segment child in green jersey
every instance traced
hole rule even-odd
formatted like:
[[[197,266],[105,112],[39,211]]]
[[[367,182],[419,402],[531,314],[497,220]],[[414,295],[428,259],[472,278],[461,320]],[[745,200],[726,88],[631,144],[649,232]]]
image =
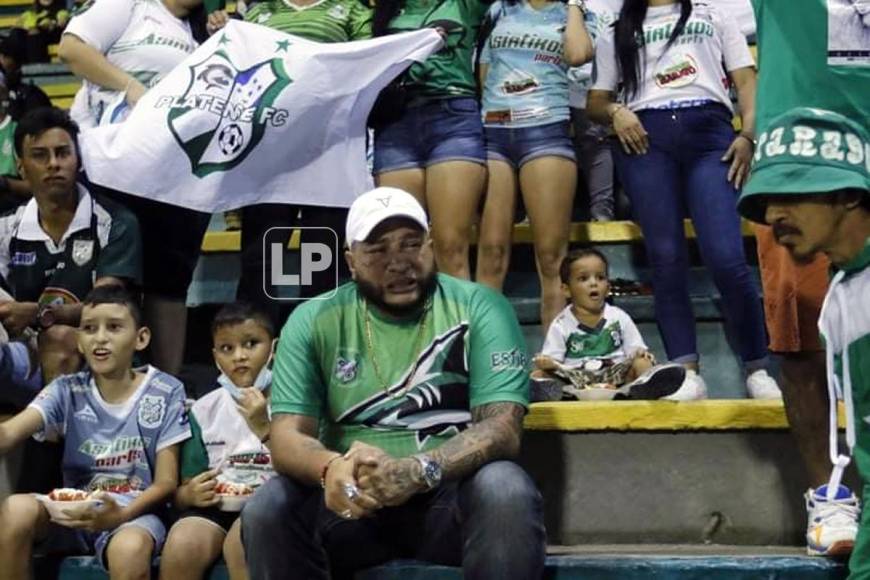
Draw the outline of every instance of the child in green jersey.
[[[635,324],[625,311],[606,302],[609,292],[608,265],[606,257],[595,248],[574,249],[563,261],[560,270],[563,293],[571,302],[550,325],[541,354],[534,358],[536,369],[533,373],[533,378],[544,379],[555,376],[569,381],[573,387],[566,387],[568,393],[581,399],[594,398],[633,398],[654,399],[674,395],[686,379],[687,373],[683,367],[676,365],[654,367],[655,361]],[[679,398],[704,398],[705,392],[695,392],[694,382],[689,382]],[[692,388],[695,396],[687,396]]]
[[[192,438],[183,447],[181,474],[183,482],[175,496],[176,505],[183,513],[170,531],[161,561],[161,579],[202,578],[222,552],[232,580],[247,578],[244,554],[240,539],[238,513],[243,500],[238,497],[249,495],[261,484],[274,475],[268,446],[270,425],[268,402],[271,374],[269,367],[275,342],[273,326],[267,316],[245,302],[226,305],[219,311],[212,324],[214,359],[221,373],[218,388],[195,402],[190,412]]]

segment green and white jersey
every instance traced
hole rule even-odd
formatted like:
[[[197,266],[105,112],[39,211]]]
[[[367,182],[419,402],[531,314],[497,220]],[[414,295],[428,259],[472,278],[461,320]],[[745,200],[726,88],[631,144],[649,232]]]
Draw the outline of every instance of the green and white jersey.
[[[182,447],[181,479],[189,479],[207,470],[221,468],[218,480],[257,487],[275,475],[272,465],[270,451],[250,429],[238,409],[236,401],[227,389],[219,387],[194,402],[189,414],[192,437]]]
[[[359,0],[322,0],[306,6],[296,6],[284,0],[272,0],[257,3],[245,13],[245,20],[317,42],[330,43],[346,42],[371,38],[371,28],[372,11],[364,6]]]
[[[111,201],[92,197],[84,187],[78,186],[79,200],[73,219],[59,242],[55,243],[41,227],[37,202],[33,199],[13,212],[0,217],[0,278],[16,300],[49,304],[78,304],[92,288],[95,281],[103,277],[114,277],[127,279],[137,284],[141,282],[142,260],[142,246],[138,223],[134,215],[125,208]]]
[[[636,325],[624,310],[606,303],[598,325],[594,328],[585,325],[577,319],[569,304],[551,323],[541,353],[559,362],[575,367],[593,359],[610,361],[614,364],[618,364],[634,356],[637,352],[648,350]]]
[[[110,63],[136,78],[146,87],[151,88],[197,47],[188,22],[173,15],[160,0],[92,0],[78,11],[67,26],[64,33],[74,35],[106,56]],[[107,90],[86,80],[77,95],[71,111],[72,116],[81,126],[86,127],[116,122],[124,119],[129,109],[124,106],[124,93]]]
[[[833,278],[826,297],[819,323],[829,362],[829,383],[837,385],[846,403],[848,412],[851,405],[854,409],[850,417],[852,425],[847,426],[847,438],[851,447],[858,441],[854,451],[859,471],[864,481],[870,481],[870,238],[868,238],[862,252],[838,272]]]
[[[759,70],[756,113],[759,133],[765,129],[772,119],[796,107],[813,107],[837,112],[865,125],[870,125],[870,99],[867,94],[870,83],[870,41],[863,45],[868,58],[851,62],[836,57],[837,29],[843,20],[854,21],[855,26],[861,25],[860,15],[846,0],[753,0],[757,23]],[[866,30],[870,36],[870,26]]]
[[[8,113],[4,120],[0,124],[0,175],[18,177],[18,172],[15,158],[14,145],[14,133],[17,125]]]
[[[481,22],[491,3],[479,0],[406,0],[400,13],[390,21],[388,32],[395,33],[421,29],[437,21],[447,21],[456,25],[449,31],[445,47],[428,57],[424,62],[413,64],[405,74],[410,92],[426,97],[443,98],[459,96],[475,96],[477,92],[473,71],[472,54],[476,47],[478,31]]]
[[[512,308],[503,296],[475,283],[440,275],[423,318],[401,321],[385,318],[374,308],[368,309],[354,282],[341,286],[332,299],[310,301],[295,309],[282,331],[274,364],[271,406],[272,414],[291,413],[320,419],[321,441],[329,448],[344,452],[357,440],[379,447],[397,458],[434,448],[469,426],[472,408],[489,403],[508,402],[528,405],[528,360],[523,336]],[[367,340],[367,312],[371,341]]]

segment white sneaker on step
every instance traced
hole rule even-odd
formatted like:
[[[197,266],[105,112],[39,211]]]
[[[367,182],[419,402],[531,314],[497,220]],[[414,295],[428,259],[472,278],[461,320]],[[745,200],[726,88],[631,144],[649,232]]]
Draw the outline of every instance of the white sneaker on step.
[[[662,398],[665,400],[683,401],[707,399],[707,388],[704,380],[695,370],[687,370],[685,378],[683,383],[677,391],[671,395]]]
[[[836,497],[830,500],[826,498],[826,486],[808,490],[805,495],[808,517],[807,534],[807,553],[812,556],[844,556],[850,554],[853,548],[858,529],[858,521],[860,514],[860,504],[858,498],[846,487],[840,484]]]
[[[746,387],[750,398],[762,400],[782,400],[782,393],[775,380],[763,368],[750,374],[746,380]]]

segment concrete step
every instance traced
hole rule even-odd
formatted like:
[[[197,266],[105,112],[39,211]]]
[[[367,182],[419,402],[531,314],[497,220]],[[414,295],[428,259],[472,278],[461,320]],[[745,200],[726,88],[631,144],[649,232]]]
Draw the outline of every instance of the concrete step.
[[[826,559],[808,557],[800,549],[782,547],[692,546],[617,545],[609,546],[551,547],[546,566],[544,580],[821,580],[842,580],[847,576],[845,563]],[[401,560],[358,573],[355,580],[462,580],[461,569]],[[103,580],[107,577],[92,558],[67,558],[60,567],[59,580]],[[208,580],[228,580],[226,568],[221,563],[212,570]]]

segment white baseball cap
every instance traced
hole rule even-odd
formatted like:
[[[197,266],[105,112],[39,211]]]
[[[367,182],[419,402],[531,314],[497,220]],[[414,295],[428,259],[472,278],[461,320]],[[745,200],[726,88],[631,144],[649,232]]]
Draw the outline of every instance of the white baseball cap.
[[[346,242],[349,247],[355,242],[364,241],[376,226],[385,220],[394,217],[407,217],[421,226],[424,231],[429,231],[428,220],[425,211],[418,201],[410,194],[400,189],[391,187],[378,187],[359,196],[350,207],[346,224]]]

